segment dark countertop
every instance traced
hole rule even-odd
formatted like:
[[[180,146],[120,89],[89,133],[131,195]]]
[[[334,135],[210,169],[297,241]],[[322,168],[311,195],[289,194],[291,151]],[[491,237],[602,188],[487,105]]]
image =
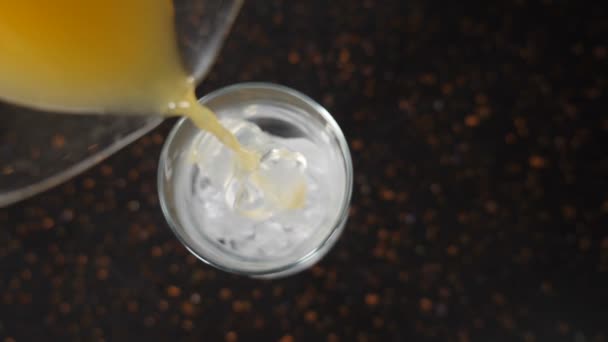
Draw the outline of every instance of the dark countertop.
[[[162,143],[174,121],[170,121],[89,171],[50,191],[0,211],[0,337],[3,341],[66,340],[99,340],[112,341],[189,339],[199,341],[547,341],[608,342],[608,252],[607,141],[608,23],[606,9],[587,1],[507,1],[481,6],[466,2],[410,1],[274,1],[247,1],[212,73],[198,90],[200,94],[243,80],[270,81],[292,86],[318,100],[330,110],[344,130],[352,149],[356,175],[350,222],[336,247],[315,268],[289,278],[271,281],[254,280],[219,272],[194,259],[176,240],[161,215],[156,192],[156,167]]]

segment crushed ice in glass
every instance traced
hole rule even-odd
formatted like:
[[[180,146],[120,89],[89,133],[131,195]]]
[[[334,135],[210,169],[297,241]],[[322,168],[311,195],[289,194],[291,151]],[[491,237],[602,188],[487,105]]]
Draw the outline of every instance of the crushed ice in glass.
[[[328,177],[322,173],[328,164],[324,154],[313,142],[304,138],[283,138],[269,135],[254,124],[243,120],[225,119],[221,122],[233,132],[244,146],[255,151],[261,155],[259,170],[249,173],[239,168],[233,154],[216,140],[208,135],[193,144],[193,151],[198,168],[193,183],[194,205],[199,209],[190,213],[204,231],[201,235],[214,239],[221,247],[244,257],[275,257],[287,254],[314,233],[314,228],[320,225],[329,199],[326,191],[318,191],[329,186]]]

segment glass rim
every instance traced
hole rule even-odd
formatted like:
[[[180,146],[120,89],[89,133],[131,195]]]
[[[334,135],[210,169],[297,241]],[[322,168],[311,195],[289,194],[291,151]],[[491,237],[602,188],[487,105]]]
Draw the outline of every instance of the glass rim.
[[[293,261],[283,265],[254,270],[230,267],[215,259],[212,253],[207,254],[197,250],[192,242],[192,238],[186,234],[182,233],[183,227],[179,221],[172,212],[165,194],[165,169],[170,147],[184,125],[188,123],[189,119],[185,117],[179,120],[174,126],[168,135],[163,146],[160,157],[157,174],[157,185],[161,209],[169,226],[182,245],[191,253],[206,264],[224,271],[236,274],[257,277],[266,277],[286,273],[300,265],[304,265],[320,253],[330,248],[336,240],[337,236],[342,232],[348,218],[353,185],[353,164],[347,141],[342,131],[336,121],[326,109],[307,95],[288,87],[276,84],[260,82],[245,82],[231,85],[215,90],[199,99],[199,103],[206,103],[215,98],[240,90],[266,90],[284,94],[296,98],[312,108],[330,127],[337,140],[344,163],[345,171],[344,195],[339,212],[326,235],[321,242],[304,255]]]

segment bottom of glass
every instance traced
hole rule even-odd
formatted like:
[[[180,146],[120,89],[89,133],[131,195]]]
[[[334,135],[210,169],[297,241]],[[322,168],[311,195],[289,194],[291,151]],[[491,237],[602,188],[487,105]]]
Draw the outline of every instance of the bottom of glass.
[[[94,165],[151,130],[163,121],[161,117],[144,116],[93,115],[61,114],[48,112],[0,103],[0,175],[0,207],[4,207],[25,199],[61,183]]]

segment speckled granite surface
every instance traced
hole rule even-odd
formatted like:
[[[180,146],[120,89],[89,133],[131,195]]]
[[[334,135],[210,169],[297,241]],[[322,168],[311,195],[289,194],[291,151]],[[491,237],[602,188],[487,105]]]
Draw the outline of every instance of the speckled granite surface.
[[[46,193],[0,211],[0,338],[4,341],[78,340],[85,341],[184,340],[207,341],[560,341],[593,342],[608,341],[608,248],[607,145],[608,19],[605,6],[582,1],[507,1],[480,7],[470,2],[406,1],[275,1],[247,1],[214,69],[199,90],[200,95],[231,83],[249,80],[278,82],[300,90],[326,105],[343,128],[352,148],[356,177],[350,221],[335,249],[315,268],[290,278],[273,281],[258,281],[222,273],[200,263],[177,242],[164,221],[156,194],[156,166],[163,140],[174,121],[169,122],[86,173]]]

